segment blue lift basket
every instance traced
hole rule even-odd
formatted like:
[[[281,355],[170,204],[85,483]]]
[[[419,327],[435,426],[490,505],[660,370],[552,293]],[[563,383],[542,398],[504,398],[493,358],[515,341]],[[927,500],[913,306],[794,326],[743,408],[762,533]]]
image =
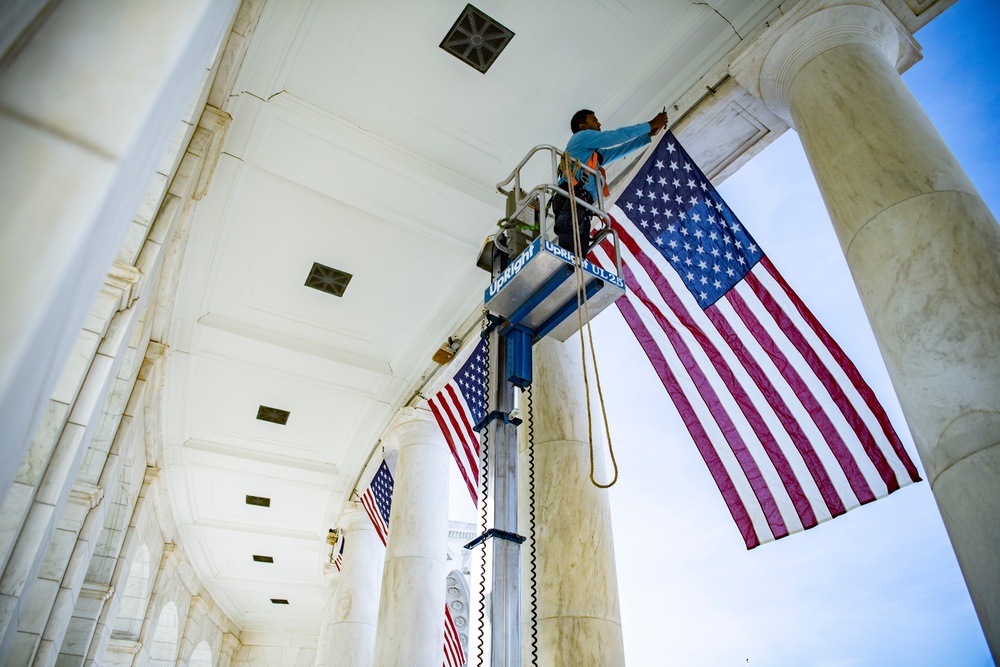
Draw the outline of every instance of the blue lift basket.
[[[499,327],[501,336],[506,339],[507,380],[523,389],[532,384],[531,346],[547,335],[564,342],[579,329],[578,308],[578,280],[573,273],[578,270],[582,272],[589,316],[593,318],[624,294],[625,286],[621,271],[618,235],[611,227],[602,192],[603,188],[598,187],[598,201],[592,204],[578,200],[578,204],[600,220],[602,227],[591,241],[593,247],[610,237],[614,247],[615,273],[610,272],[585,259],[581,262],[574,254],[555,243],[550,228],[552,217],[549,211],[552,196],[558,194],[568,197],[565,183],[559,184],[563,152],[551,145],[541,145],[532,149],[506,180],[497,185],[497,190],[508,197],[507,217],[500,232],[487,239],[479,259],[479,267],[492,272],[493,280],[484,293],[484,304],[492,315],[490,328]],[[540,160],[531,161],[538,154],[550,155],[550,178],[526,192],[521,188],[521,172],[530,163],[536,168]],[[601,179],[601,175],[585,165],[577,164],[576,168],[589,173],[591,178]]]

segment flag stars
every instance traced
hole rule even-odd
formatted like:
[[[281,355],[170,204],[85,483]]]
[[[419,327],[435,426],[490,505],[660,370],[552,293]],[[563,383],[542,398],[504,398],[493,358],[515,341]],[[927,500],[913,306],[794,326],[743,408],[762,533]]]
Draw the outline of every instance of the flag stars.
[[[659,160],[657,160],[655,164],[656,169],[660,170],[664,169],[664,165],[663,161]]]
[[[689,179],[687,182],[687,187],[692,189],[696,187],[696,183],[693,179]]]
[[[647,176],[646,180],[648,184],[652,184],[654,183],[654,179],[652,175],[647,175]]]
[[[690,164],[689,163],[685,163],[683,167],[684,170],[689,173],[692,171],[692,168]]]
[[[632,202],[630,202],[632,201],[626,202],[625,207],[626,205],[626,210],[630,211],[634,210],[634,206]]]
[[[670,164],[670,169],[673,170],[677,170],[678,168],[678,163],[675,161],[671,161]]]
[[[675,144],[671,143],[667,145],[667,151],[671,154],[672,154],[677,150]]]
[[[667,182],[666,178],[661,176],[658,180],[658,184],[661,186],[666,186]]]

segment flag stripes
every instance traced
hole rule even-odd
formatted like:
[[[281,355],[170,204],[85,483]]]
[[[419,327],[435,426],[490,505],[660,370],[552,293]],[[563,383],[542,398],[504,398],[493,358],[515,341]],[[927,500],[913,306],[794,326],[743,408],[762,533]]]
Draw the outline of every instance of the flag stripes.
[[[443,667],[460,667],[466,663],[466,658],[458,631],[447,603],[445,609],[444,659]]]
[[[461,394],[449,383],[443,390],[427,401],[432,412],[448,444],[459,471],[475,505],[478,505],[480,442],[470,420],[470,412]]]
[[[744,278],[704,311],[656,247],[636,227],[621,208],[612,207],[613,226],[619,234],[627,294],[618,304],[689,430],[749,548],[813,526],[919,479],[880,405],[851,362],[788,287],[765,256]],[[608,240],[593,254],[599,265],[613,267],[613,248]]]
[[[485,417],[486,391],[485,383],[486,363],[486,341],[481,339],[470,351],[459,369],[443,388],[428,399],[429,406],[445,438],[474,505],[478,506],[480,439],[473,427]]]

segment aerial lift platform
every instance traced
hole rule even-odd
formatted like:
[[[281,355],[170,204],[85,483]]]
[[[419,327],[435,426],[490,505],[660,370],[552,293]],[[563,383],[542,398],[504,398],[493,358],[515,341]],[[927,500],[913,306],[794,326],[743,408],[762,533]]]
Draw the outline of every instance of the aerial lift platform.
[[[520,545],[527,539],[518,533],[518,427],[521,422],[516,406],[515,387],[526,391],[532,383],[532,346],[547,335],[563,342],[580,329],[581,318],[576,315],[583,304],[587,317],[593,318],[624,294],[618,239],[605,208],[601,186],[596,203],[576,202],[603,224],[591,241],[592,247],[609,239],[614,247],[614,273],[556,245],[550,226],[554,221],[550,212],[552,196],[570,196],[565,179],[559,178],[566,164],[563,152],[551,145],[535,146],[496,189],[508,197],[507,214],[498,233],[487,239],[477,264],[493,276],[484,296],[488,323],[483,333],[490,346],[486,417],[474,428],[483,435],[484,475],[488,480],[493,512],[493,527],[465,546],[470,550],[494,537],[491,609],[491,666],[496,667],[518,667],[522,664],[520,572]],[[522,186],[522,171],[536,170],[548,155],[548,177],[526,192]],[[577,162],[571,166],[601,180],[599,172]],[[534,633],[534,603],[532,598],[531,625]],[[529,514],[533,533],[533,498]],[[534,579],[534,561],[532,556],[530,575]],[[482,502],[486,502],[485,487]]]

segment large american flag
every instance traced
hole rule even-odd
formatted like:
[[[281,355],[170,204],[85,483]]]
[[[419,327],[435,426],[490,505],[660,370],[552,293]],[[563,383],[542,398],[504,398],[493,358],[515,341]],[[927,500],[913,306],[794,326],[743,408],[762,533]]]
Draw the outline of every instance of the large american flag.
[[[387,460],[383,459],[372,480],[361,495],[361,502],[383,544],[387,546],[388,529],[394,484],[393,472]],[[445,608],[444,637],[444,658],[443,667],[462,667],[466,660],[452,615],[446,604]]]
[[[626,294],[617,304],[665,387],[709,469],[749,549],[815,525],[919,480],[918,473],[874,394],[850,360],[793,291],[672,134],[667,132],[609,210],[620,239]],[[613,270],[613,246],[606,240],[590,257]]]
[[[485,379],[486,361],[486,343],[481,339],[464,363],[449,382],[427,401],[444,435],[474,504],[478,505],[480,441],[473,427],[481,421],[485,415],[486,395]]]

